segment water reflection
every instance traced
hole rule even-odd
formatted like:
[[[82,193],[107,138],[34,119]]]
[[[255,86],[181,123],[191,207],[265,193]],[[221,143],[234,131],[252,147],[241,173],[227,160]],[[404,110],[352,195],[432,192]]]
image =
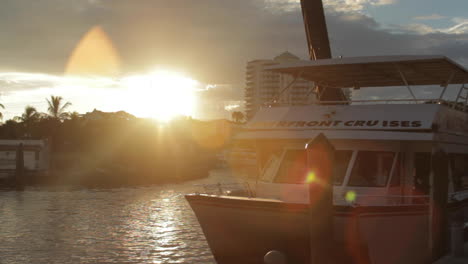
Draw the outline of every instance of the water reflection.
[[[194,182],[182,185],[172,185],[125,189],[96,190],[55,191],[48,189],[28,189],[24,192],[0,191],[0,250],[1,262],[6,264],[15,263],[215,263],[196,219],[182,195],[192,189]]]

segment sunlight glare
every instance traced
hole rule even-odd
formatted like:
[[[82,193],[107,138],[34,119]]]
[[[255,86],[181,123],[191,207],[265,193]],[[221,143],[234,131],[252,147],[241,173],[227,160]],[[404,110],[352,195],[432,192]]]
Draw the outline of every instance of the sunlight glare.
[[[138,116],[156,119],[160,121],[168,121],[178,116],[193,116],[196,102],[195,90],[198,83],[194,80],[177,73],[166,71],[156,71],[149,74],[128,77],[124,78],[123,83],[128,91],[126,100],[129,104],[127,109],[134,114]]]

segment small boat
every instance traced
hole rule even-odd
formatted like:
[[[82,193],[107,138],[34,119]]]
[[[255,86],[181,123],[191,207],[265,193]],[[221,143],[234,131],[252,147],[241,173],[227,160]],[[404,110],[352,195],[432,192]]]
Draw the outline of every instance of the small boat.
[[[328,89],[344,88],[363,89],[378,89],[385,87],[405,86],[412,99],[387,99],[351,101],[318,101],[316,105],[296,106],[273,106],[260,109],[237,139],[257,150],[258,183],[248,196],[232,196],[197,193],[185,195],[202,228],[215,259],[219,264],[242,263],[263,263],[263,255],[272,250],[283,252],[290,263],[310,263],[310,222],[313,217],[320,218],[319,212],[311,218],[308,210],[313,206],[309,201],[308,176],[306,156],[307,143],[322,133],[334,147],[333,178],[333,241],[339,263],[399,263],[404,264],[427,263],[447,252],[450,224],[454,222],[467,223],[468,219],[468,101],[468,70],[445,56],[387,56],[383,57],[358,57],[295,62],[271,66],[269,70],[301,77]],[[441,86],[439,97],[430,99],[417,99],[415,90],[429,85]],[[451,92],[456,96],[455,100],[443,99]],[[439,226],[438,232],[434,233],[434,226]],[[434,215],[441,216],[434,223]],[[434,248],[439,248],[439,252],[434,253]]]

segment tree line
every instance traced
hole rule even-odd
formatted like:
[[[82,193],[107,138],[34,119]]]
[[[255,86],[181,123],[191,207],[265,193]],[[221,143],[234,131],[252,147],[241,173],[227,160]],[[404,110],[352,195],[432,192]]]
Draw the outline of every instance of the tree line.
[[[173,182],[192,179],[207,176],[209,170],[214,167],[216,160],[216,154],[223,145],[208,146],[199,140],[207,133],[205,122],[185,117],[181,117],[163,125],[152,120],[138,118],[123,111],[108,113],[97,110],[86,114],[79,114],[75,112],[66,112],[71,104],[59,96],[52,96],[46,100],[48,105],[47,113],[42,113],[32,106],[27,106],[21,115],[5,122],[0,128],[0,139],[42,139],[47,140],[50,151],[50,169],[47,176],[37,176],[46,179],[46,183],[94,186],[121,186]]]

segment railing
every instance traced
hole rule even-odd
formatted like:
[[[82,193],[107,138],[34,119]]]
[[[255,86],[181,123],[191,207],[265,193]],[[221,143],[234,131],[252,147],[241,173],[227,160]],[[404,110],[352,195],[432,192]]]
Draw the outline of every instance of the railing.
[[[334,199],[334,204],[337,205],[366,206],[399,206],[422,205],[428,205],[430,201],[430,195],[367,195],[355,194],[351,200],[347,195],[340,195],[335,192]],[[231,196],[250,197],[248,198],[256,197],[255,193],[251,185],[247,182],[243,182],[241,183],[228,183],[206,184],[196,184],[196,186],[202,189],[196,192],[198,194],[203,194],[219,196]],[[273,198],[271,197],[262,197],[257,198]],[[303,203],[307,203],[306,198]]]
[[[355,104],[376,103],[381,103],[385,104],[394,103],[407,103],[409,104],[413,103],[418,104],[416,103],[431,104],[437,104],[452,105],[455,103],[441,99],[372,99],[370,100],[358,100],[336,101],[316,101],[313,103],[318,104]]]
[[[248,182],[243,182],[241,183],[228,183],[206,184],[197,184],[195,185],[203,190],[196,193],[209,194],[207,195],[228,196],[254,197],[254,192]]]
[[[462,111],[468,111],[468,109],[466,105],[460,102],[449,101],[441,99],[377,99],[375,100],[357,100],[335,101],[313,101],[309,104],[318,105],[354,105],[377,104],[393,104],[397,103],[416,104],[436,104],[445,105],[457,110]],[[267,103],[264,105],[268,107],[277,106],[288,106],[291,104],[278,102],[273,102]]]
[[[366,195],[354,194],[351,199],[348,195],[341,196],[337,195],[334,196],[334,204],[343,204],[355,206],[362,206],[375,205],[384,206],[407,205],[428,205],[430,201],[430,196],[426,195]]]

